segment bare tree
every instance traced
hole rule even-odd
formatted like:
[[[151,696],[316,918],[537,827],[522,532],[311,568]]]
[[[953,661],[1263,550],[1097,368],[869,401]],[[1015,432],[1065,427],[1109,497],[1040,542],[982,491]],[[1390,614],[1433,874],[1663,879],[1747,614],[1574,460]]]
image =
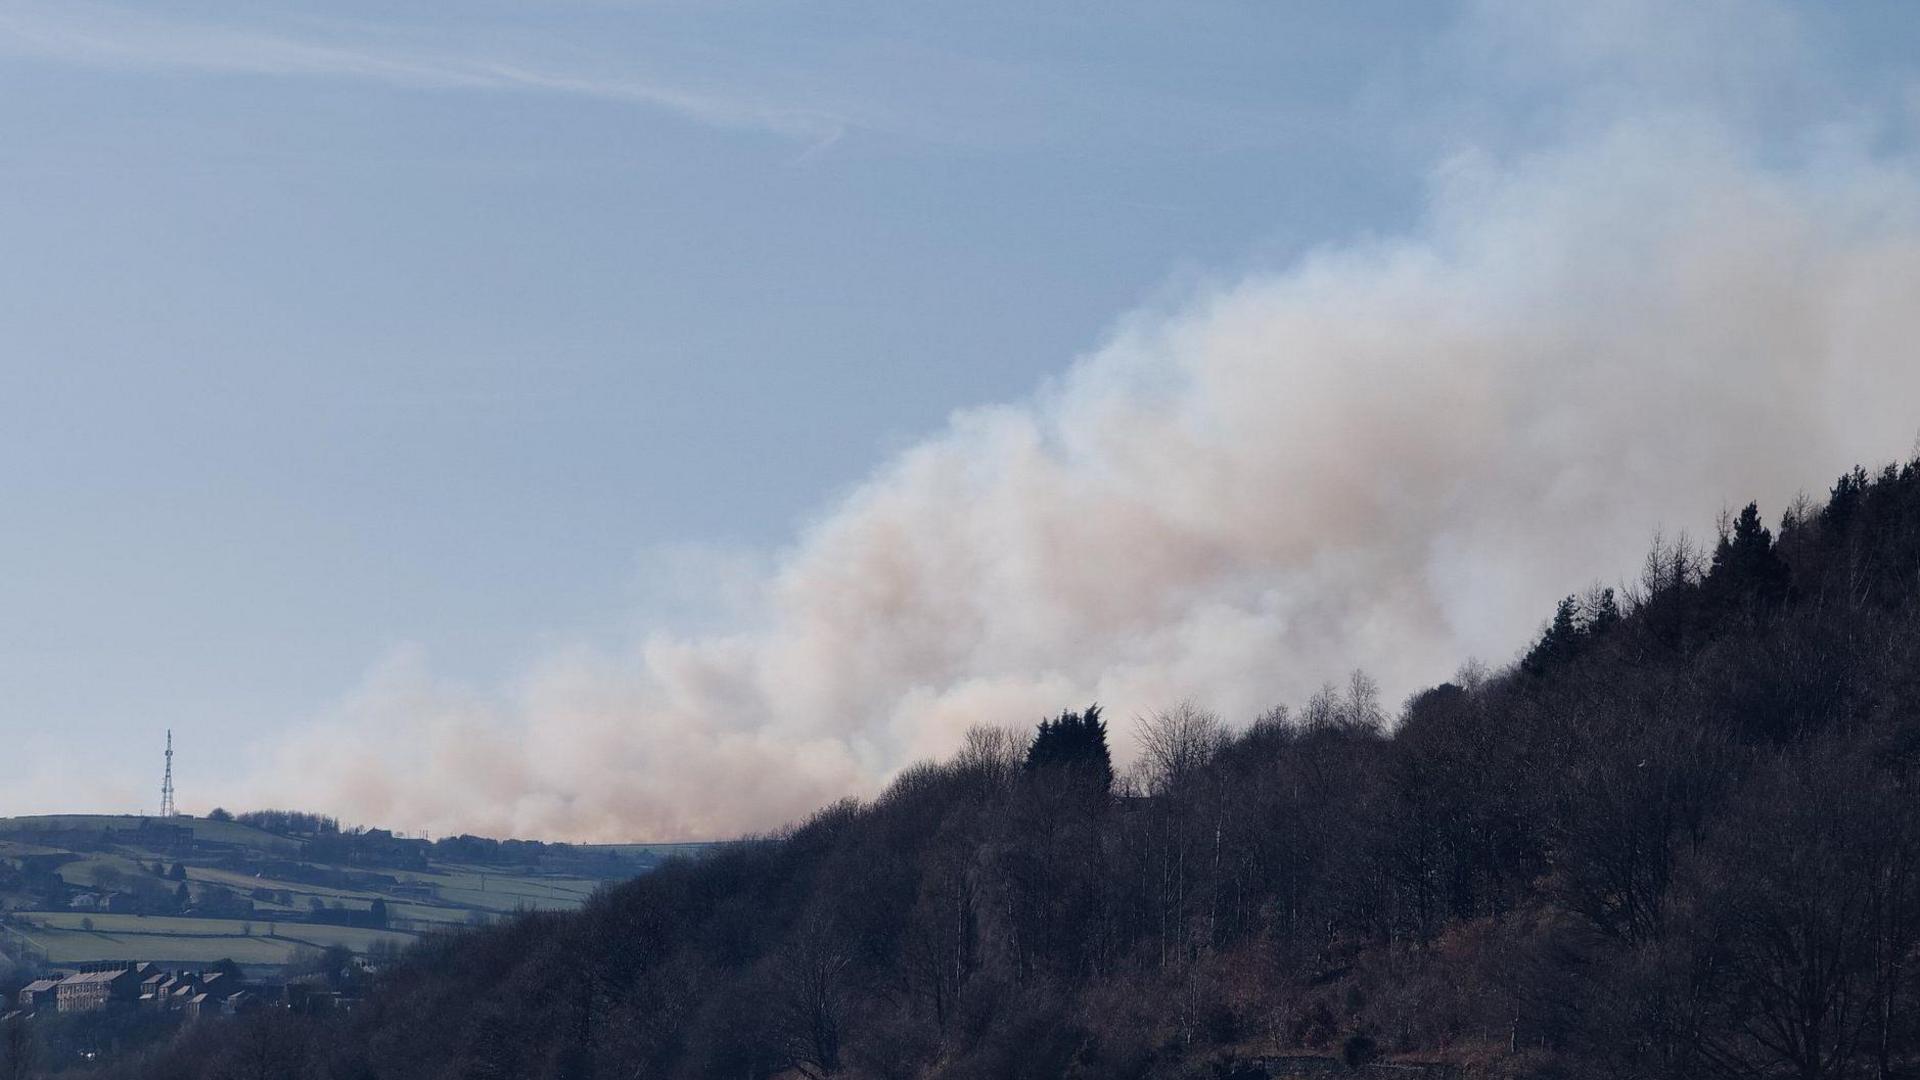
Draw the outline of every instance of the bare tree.
[[[1207,765],[1228,742],[1228,733],[1217,714],[1200,708],[1191,702],[1183,702],[1175,707],[1136,718],[1134,728],[1141,755],[1137,766],[1141,771],[1142,787],[1147,794],[1163,794]]]
[[[1730,1075],[1749,1076],[1780,1068],[1805,1080],[1859,1075],[1859,1067],[1875,1057],[1885,1076],[1896,1056],[1882,1043],[1883,1025],[1911,1010],[1899,964],[1915,942],[1915,891],[1911,863],[1915,823],[1909,794],[1879,775],[1849,747],[1827,745],[1764,770],[1734,810],[1746,827],[1727,831],[1712,856],[1710,880],[1723,883],[1712,901],[1712,936],[1724,955],[1723,1018],[1705,1045],[1708,1060]]]
[[[309,1033],[300,1019],[278,1010],[263,1010],[247,1017],[237,1025],[223,1061],[211,1072],[220,1080],[291,1080],[306,1075],[313,1061]]]
[[[1012,729],[993,725],[974,725],[966,731],[961,749],[955,760],[955,767],[964,773],[977,778],[988,790],[1000,790],[1009,786],[1018,774],[1025,749],[1022,737]]]
[[[1350,673],[1347,693],[1343,705],[1343,715],[1344,725],[1352,730],[1377,732],[1385,728],[1386,717],[1384,709],[1379,702],[1379,683],[1364,671],[1357,668]]]
[[[16,1015],[0,1029],[0,1080],[28,1080],[35,1075],[38,1062],[38,1046],[28,1018]]]
[[[785,950],[776,957],[774,971],[778,995],[777,1030],[788,1066],[811,1080],[816,1080],[839,1073],[843,1063],[844,1023],[849,992],[845,976],[852,960],[827,917],[815,914],[806,918]]]

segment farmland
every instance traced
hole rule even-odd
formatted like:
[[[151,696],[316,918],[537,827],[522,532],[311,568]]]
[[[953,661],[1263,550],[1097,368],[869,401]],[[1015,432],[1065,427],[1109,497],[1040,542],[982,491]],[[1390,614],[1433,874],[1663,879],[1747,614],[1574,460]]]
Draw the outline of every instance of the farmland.
[[[110,834],[137,833],[152,828],[157,819],[131,815],[87,815],[73,814],[0,818],[0,836],[32,835],[50,833],[96,832]],[[270,851],[295,851],[300,847],[297,841],[236,822],[192,818],[190,827],[197,841],[232,845]]]
[[[338,945],[359,954],[372,953],[381,942],[404,948],[418,937],[411,933],[314,924],[109,914],[84,915],[71,912],[19,912],[12,915],[9,937],[22,941],[53,965],[127,959],[206,965],[224,958],[251,965],[285,965],[302,949],[319,950]]]
[[[433,843],[376,830],[318,830],[308,833],[255,827],[245,821],[98,815],[0,818],[0,959],[36,966],[126,960],[197,964],[226,959],[253,966],[284,966],[313,951],[341,948],[360,954],[407,946],[424,935],[480,924],[520,911],[574,909],[605,885],[643,873],[670,855],[698,855],[702,845],[547,845],[460,837]]]

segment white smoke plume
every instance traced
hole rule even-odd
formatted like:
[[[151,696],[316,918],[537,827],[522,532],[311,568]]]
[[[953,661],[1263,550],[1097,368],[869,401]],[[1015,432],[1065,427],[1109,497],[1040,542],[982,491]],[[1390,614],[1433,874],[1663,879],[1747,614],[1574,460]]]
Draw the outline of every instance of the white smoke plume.
[[[964,411],[829,507],[749,585],[751,617],[729,632],[655,633],[622,655],[586,650],[551,658],[497,694],[440,685],[417,657],[398,657],[269,762],[252,801],[303,806],[397,827],[592,840],[716,837],[772,826],[845,794],[870,794],[904,763],[949,751],[971,723],[1021,724],[1096,700],[1121,717],[1190,697],[1241,721],[1361,665],[1396,696],[1445,678],[1469,655],[1501,663],[1525,645],[1559,596],[1633,571],[1655,528],[1709,530],[1717,509],[1756,497],[1771,517],[1800,489],[1819,490],[1844,467],[1905,457],[1920,422],[1920,174],[1832,142],[1781,164],[1697,115],[1618,122],[1576,146],[1504,159],[1464,156],[1436,171],[1425,222],[1410,235],[1323,251],[1284,271],[1207,289],[1168,309],[1138,313],[1028,401]]]

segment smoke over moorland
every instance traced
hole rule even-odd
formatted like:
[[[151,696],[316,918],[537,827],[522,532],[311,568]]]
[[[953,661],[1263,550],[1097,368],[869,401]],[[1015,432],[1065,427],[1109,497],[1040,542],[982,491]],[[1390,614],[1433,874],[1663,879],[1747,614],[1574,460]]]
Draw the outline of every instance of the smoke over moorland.
[[[1920,178],[1907,166],[1830,146],[1781,165],[1707,120],[1669,118],[1620,123],[1575,146],[1505,159],[1465,156],[1436,169],[1424,222],[1408,235],[1323,250],[1282,271],[1197,290],[1182,302],[1122,319],[1107,341],[1025,401],[956,413],[946,428],[878,466],[745,584],[750,616],[724,632],[657,632],[624,654],[587,650],[551,657],[496,694],[440,685],[420,661],[400,656],[269,762],[253,795],[397,826],[584,839],[711,837],[774,825],[846,793],[871,793],[901,764],[950,750],[968,724],[1021,722],[1097,699],[1120,717],[1190,697],[1239,720],[1363,665],[1395,696],[1444,678],[1469,655],[1501,663],[1524,645],[1558,597],[1591,584],[1595,570],[1631,575],[1655,528],[1703,530],[1697,508],[1758,498],[1770,517],[1800,488],[1818,489],[1843,467],[1904,456],[1920,423]]]

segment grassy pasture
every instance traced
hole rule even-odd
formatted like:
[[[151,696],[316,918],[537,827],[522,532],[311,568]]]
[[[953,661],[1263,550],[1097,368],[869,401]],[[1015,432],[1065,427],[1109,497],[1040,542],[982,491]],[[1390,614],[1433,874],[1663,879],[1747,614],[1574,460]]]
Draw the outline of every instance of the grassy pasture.
[[[37,855],[60,854],[64,853],[65,849],[12,840],[0,840],[0,858],[18,858]]]
[[[59,876],[69,883],[82,888],[96,888],[101,870],[109,871],[109,881],[113,872],[127,880],[142,878],[158,882],[170,891],[176,883],[153,875],[151,871],[152,859],[140,860],[120,855],[103,853],[89,853],[61,866],[58,871]]]
[[[334,901],[358,901],[358,907],[383,896],[378,892],[329,887],[270,879],[222,869],[187,866],[186,871],[189,880],[222,885],[246,895],[258,888],[287,892],[294,895],[297,906],[305,903],[305,898],[317,896],[330,903]]]
[[[444,929],[472,924],[481,913],[467,909],[400,901],[389,901],[388,908],[390,919],[409,923],[422,924]]]
[[[288,963],[299,946],[288,940],[259,937],[196,935],[136,934],[56,930],[28,930],[20,933],[52,964],[73,964],[103,961],[142,960],[193,965],[211,964],[224,958],[243,964],[280,965]]]
[[[438,899],[450,904],[499,912],[509,912],[521,909],[538,910],[565,910],[579,907],[601,883],[596,880],[572,877],[497,873],[477,868],[449,866],[439,872],[401,871],[398,876],[405,882],[432,886]]]
[[[158,824],[160,820],[134,815],[37,815],[0,818],[0,835],[29,835],[42,831],[70,831],[119,833],[136,831],[149,822]],[[179,817],[165,823],[190,828],[197,840],[284,852],[297,851],[301,845],[296,841],[234,822],[221,822],[200,818]]]
[[[583,901],[602,883],[594,879],[555,875],[502,873],[487,868],[445,864],[437,870],[425,872],[410,871],[402,873],[404,877],[437,887],[533,896],[567,898]]]
[[[585,854],[610,853],[626,857],[647,856],[663,859],[678,855],[695,857],[722,845],[716,842],[676,842],[670,843],[589,844],[574,845],[575,849]]]
[[[150,960],[197,964],[229,957],[244,964],[285,964],[299,948],[338,945],[363,953],[382,941],[404,944],[425,933],[475,925],[518,910],[567,910],[579,907],[603,884],[594,861],[563,856],[546,870],[436,862],[424,870],[374,869],[405,885],[425,888],[427,895],[401,895],[374,879],[356,888],[306,883],[253,875],[243,864],[270,865],[264,858],[241,856],[229,848],[242,847],[277,860],[293,859],[329,876],[348,868],[305,861],[299,842],[236,823],[185,817],[166,823],[192,829],[196,843],[226,844],[229,850],[200,848],[178,853],[165,831],[140,832],[158,822],[135,815],[72,815],[0,818],[0,858],[22,860],[31,855],[68,855],[56,872],[73,890],[172,894],[178,883],[152,873],[153,865],[182,866],[195,902],[205,902],[211,890],[228,889],[252,900],[254,915],[250,918],[197,918],[41,909],[65,900],[0,898],[0,906],[36,909],[14,912],[22,921],[0,934],[20,937],[55,964],[107,960]],[[590,855],[598,851],[610,874],[628,874],[644,868],[650,857],[700,853],[712,844],[632,844],[583,849]],[[327,906],[364,909],[376,900],[385,901],[391,926],[383,930],[302,922],[316,900]],[[257,888],[288,900],[251,898]],[[204,865],[219,861],[235,869]]]
[[[229,957],[240,963],[282,964],[301,947],[321,948],[338,945],[363,954],[383,940],[403,947],[417,938],[408,932],[275,921],[271,919],[237,920],[63,912],[21,912],[14,930],[47,953],[50,963],[70,963],[115,959],[208,962]]]
[[[577,900],[540,895],[448,888],[437,890],[440,897],[450,902],[496,914],[506,914],[521,910],[544,911],[574,910],[581,906]]]

